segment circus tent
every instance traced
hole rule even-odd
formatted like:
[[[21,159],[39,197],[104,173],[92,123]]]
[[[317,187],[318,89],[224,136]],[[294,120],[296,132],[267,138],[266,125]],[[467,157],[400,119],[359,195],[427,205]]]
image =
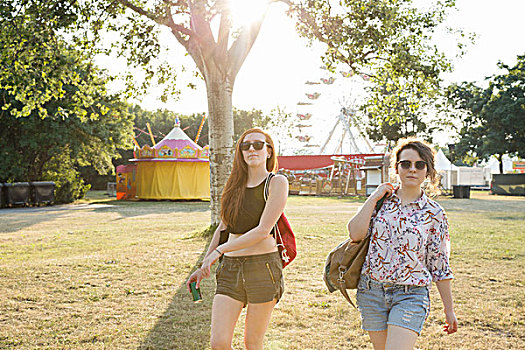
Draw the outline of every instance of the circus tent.
[[[129,161],[137,163],[136,178],[136,194],[139,199],[210,199],[210,191],[209,150],[208,146],[202,148],[187,136],[181,128],[177,118],[174,128],[157,144],[152,147],[146,146],[138,150],[138,157]]]

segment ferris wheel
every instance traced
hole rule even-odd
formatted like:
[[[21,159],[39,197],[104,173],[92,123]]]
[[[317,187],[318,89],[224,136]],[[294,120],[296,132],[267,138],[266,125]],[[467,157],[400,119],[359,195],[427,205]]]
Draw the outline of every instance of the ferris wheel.
[[[322,71],[319,79],[306,80],[305,84],[308,90],[297,104],[298,111],[296,115],[297,119],[295,137],[302,147],[312,149],[311,153],[322,154],[365,153],[374,153],[374,148],[361,128],[356,118],[358,112],[357,95],[354,90],[363,90],[369,79],[367,74],[356,74],[352,71],[339,71],[339,74],[328,72],[325,67],[321,67]]]
[[[324,153],[328,145],[332,139],[339,124],[341,123],[342,133],[335,150],[332,154],[339,154],[343,153],[343,144],[346,138],[349,142],[350,146],[349,153],[373,153],[374,149],[365,135],[362,131],[358,123],[353,119],[354,112],[343,108],[340,113],[336,118],[335,123],[322,146],[320,148],[320,154]]]

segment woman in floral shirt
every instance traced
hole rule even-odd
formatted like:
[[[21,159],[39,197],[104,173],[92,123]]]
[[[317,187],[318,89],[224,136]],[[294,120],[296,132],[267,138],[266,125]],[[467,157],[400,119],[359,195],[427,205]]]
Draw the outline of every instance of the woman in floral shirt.
[[[357,300],[362,319],[362,328],[368,332],[375,349],[413,349],[430,309],[429,291],[432,281],[435,281],[443,303],[446,320],[444,330],[449,334],[457,332],[457,320],[454,312],[451,288],[452,272],[449,265],[450,241],[446,216],[442,207],[427,196],[422,188],[424,181],[428,179],[427,191],[437,193],[437,173],[434,166],[434,150],[424,142],[413,139],[401,140],[392,152],[392,167],[399,180],[400,185],[395,189],[391,183],[384,183],[378,187],[348,224],[351,239],[355,241],[362,240],[367,234],[371,235],[369,250],[362,271],[357,293]],[[386,193],[388,197],[377,214],[374,209],[376,204]]]

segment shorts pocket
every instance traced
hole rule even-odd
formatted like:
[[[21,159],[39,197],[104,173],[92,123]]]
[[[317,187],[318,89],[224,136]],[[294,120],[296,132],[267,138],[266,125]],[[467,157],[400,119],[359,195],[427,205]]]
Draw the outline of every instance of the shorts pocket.
[[[282,264],[280,260],[273,260],[265,263],[266,268],[270,277],[274,291],[272,299],[277,299],[277,302],[281,298],[284,292],[284,282],[283,277]]]
[[[409,289],[409,293],[412,294],[420,296],[426,296],[428,299],[429,294],[429,290],[428,287],[424,286],[410,286]]]
[[[365,275],[361,275],[357,286],[357,290],[363,290],[368,289],[367,286],[368,279],[369,277]]]
[[[270,263],[266,262],[265,265],[267,269],[273,284],[274,286],[276,283],[276,279],[274,274],[271,268]]]
[[[219,278],[221,273],[224,266],[224,262],[221,262],[217,268],[215,273],[216,277],[217,280]]]

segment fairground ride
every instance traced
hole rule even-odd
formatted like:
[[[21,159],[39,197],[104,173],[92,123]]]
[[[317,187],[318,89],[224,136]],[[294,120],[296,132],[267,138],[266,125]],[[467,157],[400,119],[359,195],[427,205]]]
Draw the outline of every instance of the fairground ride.
[[[370,78],[365,74],[356,74],[351,71],[339,71],[339,74],[329,72],[322,66],[323,76],[318,79],[307,80],[305,84],[308,88],[304,98],[297,102],[297,122],[294,133],[301,146],[299,152],[305,154],[358,154],[373,153],[378,150],[370,142],[360,126],[356,116],[358,112],[358,100],[362,100],[364,95],[364,89]]]

